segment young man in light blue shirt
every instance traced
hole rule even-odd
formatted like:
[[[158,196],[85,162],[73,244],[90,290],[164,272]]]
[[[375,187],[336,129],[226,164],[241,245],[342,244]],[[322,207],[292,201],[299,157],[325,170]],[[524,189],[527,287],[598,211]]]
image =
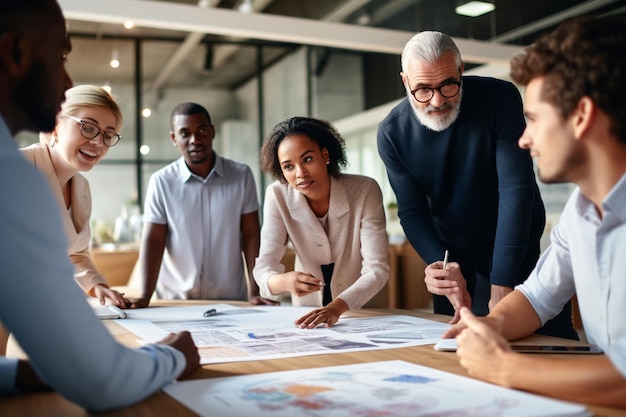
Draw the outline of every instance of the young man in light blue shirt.
[[[585,18],[563,24],[552,33],[536,42],[512,61],[512,79],[526,87],[524,106],[528,125],[518,145],[529,150],[536,162],[541,180],[547,183],[573,182],[577,185],[551,235],[551,246],[546,250],[529,278],[501,301],[485,319],[477,318],[467,308],[461,309],[461,323],[450,330],[446,336],[457,336],[459,362],[474,376],[497,384],[573,401],[626,408],[626,321],[623,316],[626,297],[626,105],[624,94],[626,87],[626,16],[622,14],[597,19]],[[554,315],[577,293],[584,330],[590,343],[598,345],[606,355],[567,359],[514,353],[507,342],[528,335]]]

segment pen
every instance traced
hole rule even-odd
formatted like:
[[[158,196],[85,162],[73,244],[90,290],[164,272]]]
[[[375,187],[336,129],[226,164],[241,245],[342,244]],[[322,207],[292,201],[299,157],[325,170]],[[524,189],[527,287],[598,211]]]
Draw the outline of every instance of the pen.
[[[107,308],[117,314],[119,319],[125,319],[127,316],[127,314],[122,310],[116,306],[112,305],[108,305]]]
[[[449,252],[446,248],[444,255],[443,265],[443,269],[445,269],[447,268],[449,253]]]
[[[213,316],[217,314],[217,310],[214,308],[208,310],[203,313],[203,317],[209,317]]]

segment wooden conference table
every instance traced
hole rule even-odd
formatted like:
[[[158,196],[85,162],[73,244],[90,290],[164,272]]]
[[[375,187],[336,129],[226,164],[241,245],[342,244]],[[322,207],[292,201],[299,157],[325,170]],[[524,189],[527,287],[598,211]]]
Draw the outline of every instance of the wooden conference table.
[[[403,360],[460,375],[469,376],[460,365],[455,353],[435,351],[431,345],[379,350],[319,355],[290,358],[204,365],[192,374],[191,379],[220,377],[271,372],[389,360]],[[160,390],[146,399],[134,405],[108,412],[92,413],[68,401],[56,393],[42,393],[0,398],[0,416],[60,416],[71,417],[95,415],[103,417],[175,416],[179,417],[196,416],[193,412]],[[348,317],[363,317],[388,314],[402,314],[446,322],[450,318],[416,310],[375,309],[359,311],[347,313]],[[137,346],[137,337],[115,322],[104,320],[104,324],[119,341],[129,346]],[[581,343],[545,336],[533,336],[523,341],[532,344],[550,344],[575,345]],[[624,410],[588,405],[587,409],[599,417],[614,417],[626,415]],[[198,301],[170,302],[157,301],[150,304],[157,307],[212,304],[212,301]],[[249,303],[239,302],[228,303],[240,307],[250,307]],[[554,358],[567,356],[555,354]]]

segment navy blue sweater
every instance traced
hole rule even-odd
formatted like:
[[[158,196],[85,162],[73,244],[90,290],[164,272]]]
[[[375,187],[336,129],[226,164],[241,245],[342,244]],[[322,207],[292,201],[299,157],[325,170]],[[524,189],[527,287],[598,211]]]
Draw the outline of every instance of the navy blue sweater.
[[[518,141],[525,127],[521,98],[515,86],[508,82],[491,78],[468,76],[463,78],[463,92],[460,113],[453,125],[441,132],[435,132],[421,125],[407,99],[397,105],[379,125],[377,141],[379,153],[386,166],[389,179],[396,195],[401,223],[409,241],[427,264],[443,258],[444,249],[450,249],[451,259],[473,259],[478,263],[490,265],[489,277],[491,284],[511,287],[524,280],[537,259],[538,249],[528,251],[529,246],[537,249],[545,224],[545,211],[536,182],[529,152],[518,147]]]

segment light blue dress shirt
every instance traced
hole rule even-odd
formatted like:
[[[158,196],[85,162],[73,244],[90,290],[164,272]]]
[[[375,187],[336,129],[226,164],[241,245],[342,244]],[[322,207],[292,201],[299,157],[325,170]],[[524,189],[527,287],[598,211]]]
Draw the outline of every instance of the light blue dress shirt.
[[[156,287],[157,297],[167,299],[208,299],[247,300],[247,283],[242,255],[241,216],[258,210],[259,206],[254,178],[250,169],[247,165],[220,157],[215,153],[215,166],[206,178],[199,177],[190,171],[182,157],[154,173],[151,177],[147,188],[144,209],[144,222],[166,224],[168,228],[166,245]]]
[[[28,356],[33,367],[40,377],[66,398],[90,410],[102,410],[120,407],[139,401],[173,380],[185,369],[185,356],[176,349],[163,345],[150,345],[137,349],[130,349],[116,342],[95,316],[86,301],[85,296],[73,278],[73,267],[67,256],[67,243],[61,223],[59,208],[43,176],[18,151],[15,143],[4,121],[0,115],[0,321],[13,335]],[[0,356],[0,395],[13,392],[18,360]]]
[[[626,296],[626,175],[624,175],[607,196],[601,205],[605,216],[600,217],[592,202],[576,189],[570,197],[561,216],[559,224],[552,230],[550,246],[541,257],[535,269],[528,280],[516,288],[526,296],[543,322],[557,314],[565,303],[576,293],[585,332],[589,342],[600,346],[610,358],[618,370],[626,377],[626,319],[624,321]]]

